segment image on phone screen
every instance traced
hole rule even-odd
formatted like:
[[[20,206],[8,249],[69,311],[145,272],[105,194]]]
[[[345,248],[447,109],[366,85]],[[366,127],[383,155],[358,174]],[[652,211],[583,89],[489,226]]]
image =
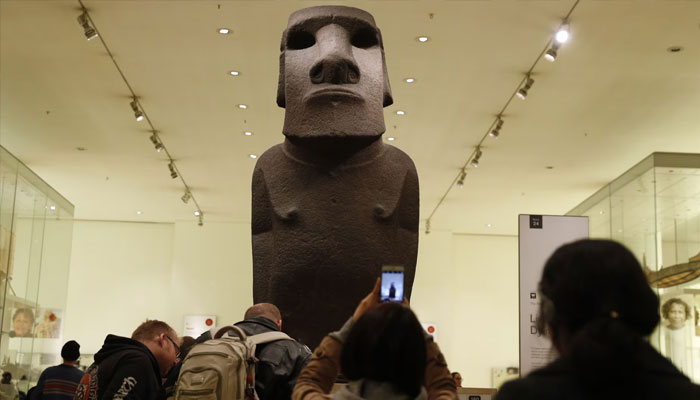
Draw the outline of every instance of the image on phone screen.
[[[402,302],[404,295],[404,275],[403,268],[399,267],[395,269],[382,269],[380,295],[380,299],[383,303],[387,301]]]

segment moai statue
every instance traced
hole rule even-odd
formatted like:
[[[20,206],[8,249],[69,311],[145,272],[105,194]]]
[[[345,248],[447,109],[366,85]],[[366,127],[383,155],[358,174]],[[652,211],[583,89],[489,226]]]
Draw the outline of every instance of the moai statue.
[[[418,238],[419,196],[418,177],[412,160],[399,149],[383,143],[381,137],[385,130],[382,108],[393,103],[386,67],[381,35],[371,15],[363,10],[341,6],[317,6],[293,12],[282,38],[277,104],[286,109],[283,131],[286,139],[260,156],[253,172],[252,197],[253,292],[255,302],[269,302],[277,305],[282,312],[284,331],[310,346],[315,346],[329,332],[340,328],[359,302],[371,289],[379,276],[382,265],[402,265],[405,269],[405,297],[410,297],[415,272]]]

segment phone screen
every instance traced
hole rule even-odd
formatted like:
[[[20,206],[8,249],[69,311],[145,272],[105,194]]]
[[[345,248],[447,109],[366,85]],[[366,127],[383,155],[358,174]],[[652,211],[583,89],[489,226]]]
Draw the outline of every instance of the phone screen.
[[[402,302],[404,295],[404,274],[403,267],[383,267],[382,270],[380,294],[380,300],[383,302],[389,301],[398,302]]]

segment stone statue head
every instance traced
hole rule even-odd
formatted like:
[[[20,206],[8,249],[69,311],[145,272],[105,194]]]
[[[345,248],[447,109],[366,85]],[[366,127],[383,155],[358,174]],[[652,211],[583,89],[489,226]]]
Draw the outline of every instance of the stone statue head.
[[[382,108],[393,103],[387,72],[381,34],[370,14],[360,9],[342,6],[317,6],[298,10],[291,15],[281,43],[280,70],[277,99],[278,105],[286,109],[283,133],[290,138],[349,137],[379,137],[385,130]]]

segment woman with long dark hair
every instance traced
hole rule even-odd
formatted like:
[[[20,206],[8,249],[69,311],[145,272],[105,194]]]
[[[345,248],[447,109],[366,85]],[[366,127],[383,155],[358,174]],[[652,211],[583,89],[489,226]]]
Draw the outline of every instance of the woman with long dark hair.
[[[436,399],[457,400],[455,383],[439,348],[425,332],[415,315],[407,305],[393,302],[379,304],[379,280],[373,291],[359,304],[353,316],[340,331],[334,332],[325,337],[314,353],[310,362],[299,376],[291,400],[333,399],[340,400],[431,400]],[[340,370],[350,382],[331,396],[331,390]]]
[[[700,386],[694,384],[646,341],[659,323],[659,300],[649,285],[640,265],[632,253],[619,243],[606,240],[581,240],[563,246],[556,250],[546,263],[539,286],[541,296],[540,317],[541,328],[547,332],[560,356],[557,360],[523,378],[509,382],[503,385],[496,398],[500,400],[519,399],[636,399],[693,400],[700,399]]]

